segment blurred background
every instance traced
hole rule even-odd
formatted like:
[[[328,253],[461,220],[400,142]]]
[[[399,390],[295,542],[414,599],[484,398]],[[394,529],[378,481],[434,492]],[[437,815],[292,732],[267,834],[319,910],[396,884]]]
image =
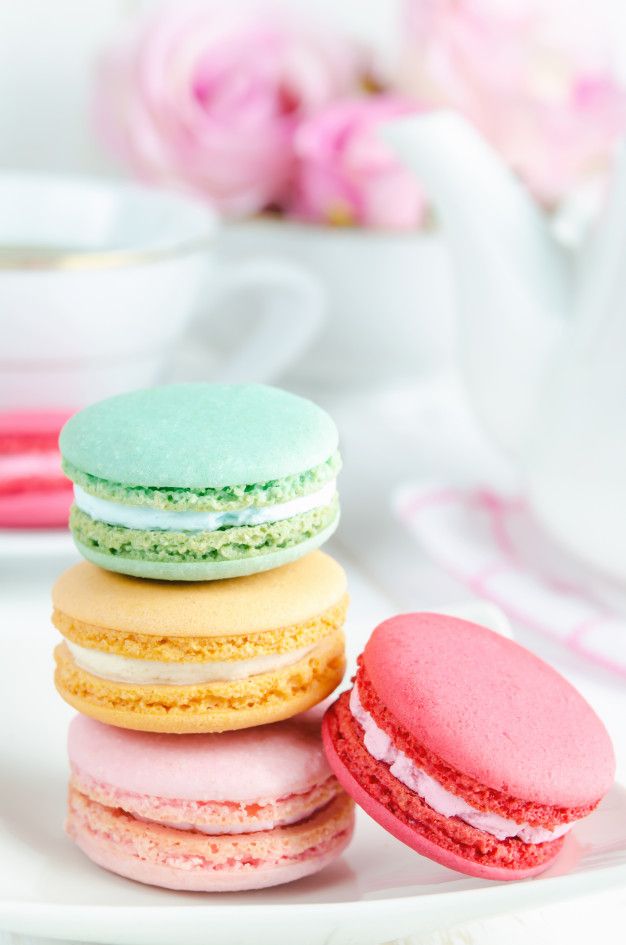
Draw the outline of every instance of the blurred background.
[[[183,380],[251,380],[281,385],[323,403],[340,426],[345,464],[341,482],[343,522],[333,549],[349,569],[352,587],[351,650],[355,655],[377,620],[394,612],[485,600],[505,613],[520,640],[559,668],[584,692],[607,723],[618,749],[618,777],[626,775],[626,328],[626,160],[620,143],[626,133],[626,6],[615,0],[443,0],[285,0],[281,3],[207,0],[162,5],[154,0],[25,0],[0,4],[0,562],[3,622],[13,635],[46,635],[49,584],[75,554],[64,525],[72,493],[60,470],[55,438],[66,417],[84,404],[133,387]],[[542,915],[524,940],[542,943],[564,920]],[[626,902],[625,892],[608,903],[605,942]],[[579,913],[569,941],[582,941],[592,928]]]

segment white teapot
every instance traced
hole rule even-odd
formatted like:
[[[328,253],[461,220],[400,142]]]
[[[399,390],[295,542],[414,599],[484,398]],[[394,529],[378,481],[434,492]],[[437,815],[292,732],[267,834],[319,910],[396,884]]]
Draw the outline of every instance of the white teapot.
[[[523,465],[531,506],[552,535],[575,554],[619,580],[626,581],[626,151],[619,151],[603,218],[584,250],[576,257],[553,237],[548,220],[497,154],[461,116],[445,111],[404,118],[386,125],[382,136],[420,179],[442,223],[452,256],[459,313],[460,358],[471,400],[486,429]]]

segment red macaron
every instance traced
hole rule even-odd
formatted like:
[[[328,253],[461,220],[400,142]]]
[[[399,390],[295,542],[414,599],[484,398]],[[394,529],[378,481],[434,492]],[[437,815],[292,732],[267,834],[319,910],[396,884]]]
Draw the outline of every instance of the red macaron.
[[[612,784],[616,765],[607,730],[586,701],[561,675],[525,648],[481,626],[459,619],[427,612],[397,616],[377,626],[359,659],[353,690],[343,693],[326,713],[322,732],[330,766],[347,793],[390,833],[420,853],[448,867],[473,876],[497,880],[522,879],[542,872],[555,860],[572,825],[593,811]]]
[[[70,415],[70,411],[14,410],[0,413],[0,528],[46,528],[66,526],[73,495],[72,484],[62,472],[58,439],[61,428]]]

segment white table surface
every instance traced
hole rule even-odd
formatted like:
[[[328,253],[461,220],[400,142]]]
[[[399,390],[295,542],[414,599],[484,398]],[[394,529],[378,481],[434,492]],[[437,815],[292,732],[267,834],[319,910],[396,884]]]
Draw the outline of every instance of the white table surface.
[[[350,583],[351,605],[347,628],[351,665],[376,623],[395,612],[440,607],[468,599],[466,592],[427,561],[413,540],[394,520],[388,503],[394,487],[413,477],[458,478],[459,470],[495,470],[494,459],[484,454],[484,445],[469,423],[456,394],[446,387],[412,388],[378,397],[356,397],[335,405],[333,411],[341,429],[345,466],[341,481],[343,516],[342,526],[330,549],[347,568]],[[583,898],[577,902],[447,929],[443,916],[441,933],[410,939],[411,945],[470,943],[485,945],[544,945],[565,941],[570,945],[589,942],[593,935],[607,945],[623,943],[626,924],[626,890]],[[54,579],[73,559],[72,553],[27,562],[0,560],[0,628],[9,626],[23,634],[24,645],[42,645],[42,627],[49,625],[49,589]],[[515,626],[516,638],[551,662],[577,686],[603,718],[614,740],[618,759],[618,779],[626,782],[626,688],[621,680],[575,656],[545,638]],[[0,945],[25,945],[31,939],[0,933]],[[43,703],[57,697],[51,689],[39,696]],[[49,643],[53,645],[54,635],[51,629]]]

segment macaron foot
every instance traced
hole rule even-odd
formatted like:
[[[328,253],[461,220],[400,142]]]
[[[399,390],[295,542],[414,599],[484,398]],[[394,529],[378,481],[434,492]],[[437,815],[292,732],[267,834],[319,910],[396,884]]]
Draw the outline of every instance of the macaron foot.
[[[344,636],[340,629],[320,641],[318,645],[301,660],[282,669],[238,680],[184,686],[124,684],[103,679],[87,672],[76,665],[66,644],[62,643],[55,650],[56,665],[55,683],[61,697],[81,713],[97,720],[123,728],[154,732],[190,733],[230,731],[279,721],[305,711],[322,701],[340,684],[345,671]]]
[[[301,558],[320,547],[333,535],[339,523],[339,514],[329,525],[310,537],[291,545],[262,553],[228,560],[180,561],[152,560],[140,557],[132,558],[111,553],[81,542],[73,535],[77,549],[84,558],[102,568],[118,573],[156,580],[179,581],[210,581],[245,576],[271,570]]]

